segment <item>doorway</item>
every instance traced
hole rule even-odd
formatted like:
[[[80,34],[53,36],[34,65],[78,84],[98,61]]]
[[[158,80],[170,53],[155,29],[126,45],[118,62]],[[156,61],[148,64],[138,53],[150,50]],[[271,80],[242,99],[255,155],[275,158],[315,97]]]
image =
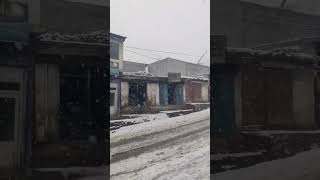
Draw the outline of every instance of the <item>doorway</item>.
[[[14,167],[18,166],[20,160],[19,145],[19,131],[21,124],[21,118],[20,113],[21,113],[19,97],[16,93],[4,93],[0,92],[0,147],[1,145],[0,154],[0,167]]]
[[[147,95],[146,93],[147,87],[145,82],[137,82],[131,83],[130,81],[129,86],[129,105],[132,106],[139,106],[141,107],[146,105],[146,99]]]

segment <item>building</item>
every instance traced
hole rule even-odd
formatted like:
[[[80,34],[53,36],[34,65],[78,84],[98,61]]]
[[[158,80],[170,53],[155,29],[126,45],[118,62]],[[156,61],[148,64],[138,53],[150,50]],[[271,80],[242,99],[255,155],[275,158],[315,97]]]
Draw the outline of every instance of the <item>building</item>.
[[[146,71],[146,69],[148,65],[143,63],[139,63],[130,61],[123,61],[123,72],[133,72]]]
[[[155,62],[148,65],[148,72],[157,76],[168,76],[168,73],[181,73],[182,78],[183,77],[196,77],[200,74],[205,74],[209,75],[210,73],[210,67],[198,64],[195,64],[175,59],[171,58],[165,58],[167,59],[160,60]]]
[[[204,78],[187,78],[181,77],[180,73],[169,73],[169,76],[156,76],[152,74],[144,72],[138,71],[140,72],[124,72],[121,78],[121,113],[138,113],[155,112],[161,110],[180,109],[185,108],[187,103],[202,102],[208,102],[209,98],[208,79]]]
[[[213,98],[214,108],[213,120],[214,134],[224,133],[228,134],[241,129],[251,130],[264,129],[313,129],[318,127],[320,121],[316,117],[317,111],[316,94],[319,94],[316,89],[317,83],[317,73],[319,58],[316,56],[309,55],[288,50],[261,51],[257,50],[228,48],[225,56],[226,60],[224,63],[217,63],[213,69],[215,73],[212,80],[214,84]]]
[[[241,0],[214,0],[212,3],[212,34],[226,34],[228,41],[228,46],[233,47],[252,48],[264,44],[282,41],[286,41],[298,38],[307,38],[320,36],[319,28],[320,28],[319,16],[306,14],[287,9],[284,9],[272,7],[268,7]],[[280,1],[279,6],[280,8]]]
[[[266,50],[285,49],[290,49],[295,51],[319,56],[320,54],[320,37],[311,37],[309,38],[298,38],[286,41],[274,42],[272,43],[262,44],[255,47],[254,48],[254,49],[261,50]]]
[[[110,33],[110,45],[111,43],[110,50],[110,115],[111,117],[118,116],[118,115],[120,111],[121,83],[121,79],[123,68],[123,44],[126,38],[122,36]]]
[[[105,149],[105,131],[106,113],[105,109],[106,99],[106,87],[102,85],[108,81],[105,76],[108,65],[105,61],[107,57],[108,39],[106,17],[107,7],[86,5],[79,3],[68,2],[63,0],[18,0],[10,0],[5,3],[1,0],[0,7],[0,44],[1,48],[0,55],[2,59],[0,66],[0,102],[1,106],[0,115],[3,119],[0,128],[2,133],[0,143],[0,176],[11,178],[31,172],[31,168],[43,168],[79,166],[98,166],[104,163],[107,156]]]

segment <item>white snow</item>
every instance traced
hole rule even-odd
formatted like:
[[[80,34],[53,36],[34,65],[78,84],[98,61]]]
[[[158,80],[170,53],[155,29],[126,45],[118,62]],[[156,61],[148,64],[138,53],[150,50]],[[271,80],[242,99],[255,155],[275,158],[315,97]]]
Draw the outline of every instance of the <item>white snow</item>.
[[[193,111],[193,109],[188,109],[184,110],[173,110],[163,111],[160,112],[164,113],[171,113],[182,112],[186,112]]]
[[[208,119],[208,115],[210,115],[210,109],[207,109],[202,111],[193,113],[187,115],[170,118],[158,119],[156,120],[130,126],[123,127],[119,129],[115,130],[111,132],[110,137],[111,143],[117,142],[122,140],[125,139],[148,134],[156,132],[160,132],[166,130],[180,126],[203,120]]]
[[[212,178],[216,180],[235,180],[233,179],[242,180],[302,180],[319,180],[320,178],[319,164],[320,160],[320,149],[312,149],[314,150],[304,152],[292,157],[286,158],[288,159],[283,159],[266,162],[249,167],[236,170],[228,171],[216,174],[211,175]]]
[[[221,154],[217,154],[211,155],[211,160],[221,160],[227,157],[239,157],[250,156],[259,155],[263,154],[264,151],[259,151],[257,152],[253,152],[241,153],[237,153]]]
[[[44,172],[59,172],[65,177],[67,177],[73,174],[73,175],[88,176],[98,176],[105,177],[108,175],[107,172],[107,167],[103,166],[99,167],[77,167],[59,168],[44,168],[36,169],[37,171]]]
[[[198,102],[200,103],[188,103],[186,104],[195,105],[206,104],[210,104],[210,102],[202,102],[204,103]]]
[[[194,77],[188,76],[181,76],[181,78],[193,80],[197,80],[208,81],[209,79],[209,78],[201,76]]]
[[[202,134],[200,138],[197,138],[189,141],[188,139],[179,144],[171,146],[147,153],[142,154],[134,157],[111,164],[110,168],[111,172],[111,180],[125,180],[162,179],[169,179],[180,180],[193,179],[210,180],[210,142],[209,138],[210,134],[209,129]]]
[[[210,108],[202,111],[193,113],[186,115],[158,120],[151,121],[144,123],[121,128],[111,135],[111,144],[130,138],[135,138],[134,141],[127,142],[112,146],[110,151],[111,159],[117,154],[125,153],[131,150],[136,150],[143,146],[148,148],[137,154],[129,155],[122,159],[111,164],[110,169],[111,179],[116,180],[125,180],[162,179],[173,179],[177,180],[194,179],[210,180],[210,135],[209,127],[210,119]],[[158,141],[160,143],[155,145]]]
[[[132,118],[117,120],[113,120],[110,122],[128,122],[137,123],[141,123],[154,120],[159,120],[163,119],[168,118],[168,115],[165,113],[159,113],[155,114],[124,114],[121,116],[135,117],[137,118]]]
[[[262,136],[268,136],[268,137],[273,135],[286,134],[319,134],[320,132],[320,130],[315,130],[303,131],[299,130],[301,131],[294,131],[278,130],[268,130],[264,131],[260,131],[254,132],[246,131],[242,131],[242,133],[247,134],[258,134]]]
[[[123,75],[140,76],[149,77],[156,77],[156,76],[150,73],[143,71],[139,71],[137,72],[123,72]]]

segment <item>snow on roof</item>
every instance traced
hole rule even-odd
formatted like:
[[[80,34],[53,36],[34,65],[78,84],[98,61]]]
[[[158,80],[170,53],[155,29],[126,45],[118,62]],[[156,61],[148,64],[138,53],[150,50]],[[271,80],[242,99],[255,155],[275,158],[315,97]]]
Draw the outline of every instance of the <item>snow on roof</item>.
[[[98,43],[107,44],[109,35],[106,31],[102,30],[100,31],[95,31],[86,33],[70,34],[62,34],[58,32],[48,32],[40,35],[39,38],[40,40],[47,41],[66,41],[75,42],[94,43]]]
[[[129,76],[144,77],[153,77],[166,78],[168,77],[153,75],[155,74],[148,73],[144,71],[140,71],[136,72],[123,72],[123,75]],[[181,76],[182,79],[193,80],[207,81],[210,79],[207,77],[200,77],[202,76],[197,77]]]
[[[144,71],[139,71],[137,72],[123,72],[123,75],[136,76],[152,77],[158,77],[150,73],[148,73]]]
[[[185,76],[181,76],[181,78],[191,80],[195,80],[208,81],[209,79],[210,78],[204,77],[195,77]]]
[[[245,48],[227,48],[227,52],[231,55],[233,54],[239,56],[243,55],[255,57],[257,58],[262,57],[270,57],[269,61],[270,60],[274,60],[277,61],[282,59],[280,58],[286,58],[291,61],[296,61],[308,63],[315,63],[319,62],[319,57],[313,55],[300,52],[296,49],[292,48],[282,48],[271,50],[257,50]]]

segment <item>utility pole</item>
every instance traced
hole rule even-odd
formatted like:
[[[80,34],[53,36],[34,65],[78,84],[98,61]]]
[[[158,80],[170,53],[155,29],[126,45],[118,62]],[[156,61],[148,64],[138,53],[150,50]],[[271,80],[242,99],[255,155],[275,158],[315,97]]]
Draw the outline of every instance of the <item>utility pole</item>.
[[[200,64],[200,62],[204,56],[207,52],[207,49],[203,54],[198,61],[197,65],[198,64]]]

